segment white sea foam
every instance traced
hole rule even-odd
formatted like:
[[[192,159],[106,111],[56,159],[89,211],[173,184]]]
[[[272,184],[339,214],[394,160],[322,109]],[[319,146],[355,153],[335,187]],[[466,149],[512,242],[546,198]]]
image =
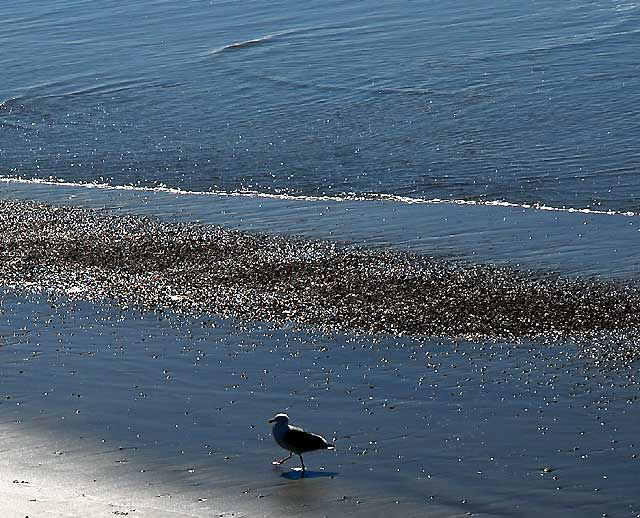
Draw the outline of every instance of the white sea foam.
[[[77,182],[70,182],[53,179],[33,179],[6,177],[0,177],[0,183],[9,184],[27,184],[84,189],[95,189],[121,191],[130,191],[154,193],[164,193],[182,196],[243,197],[274,199],[291,201],[314,202],[378,201],[391,202],[407,204],[442,204],[446,205],[489,206],[547,211],[630,217],[640,216],[640,213],[632,211],[618,211],[571,207],[558,207],[537,203],[517,203],[500,200],[477,200],[424,198],[381,193],[368,193],[364,194],[348,193],[337,195],[320,196],[298,195],[282,193],[268,193],[249,190],[225,191],[194,191],[160,185],[155,186],[116,185],[94,182],[89,183]]]

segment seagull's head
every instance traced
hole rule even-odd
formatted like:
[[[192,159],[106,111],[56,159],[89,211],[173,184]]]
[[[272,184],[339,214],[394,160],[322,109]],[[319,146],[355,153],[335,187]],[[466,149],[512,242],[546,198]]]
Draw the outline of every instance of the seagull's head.
[[[273,418],[268,421],[268,423],[274,423],[278,424],[282,423],[284,424],[288,424],[289,420],[289,416],[287,414],[283,413],[277,413]]]

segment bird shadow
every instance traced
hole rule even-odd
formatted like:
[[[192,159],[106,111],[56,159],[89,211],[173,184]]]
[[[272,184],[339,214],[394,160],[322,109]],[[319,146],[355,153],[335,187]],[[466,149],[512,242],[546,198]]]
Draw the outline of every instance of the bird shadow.
[[[333,478],[340,474],[336,472],[324,471],[311,471],[307,470],[303,472],[302,470],[298,469],[293,469],[295,470],[288,471],[281,474],[281,478],[282,477],[289,480],[295,480],[317,478]]]

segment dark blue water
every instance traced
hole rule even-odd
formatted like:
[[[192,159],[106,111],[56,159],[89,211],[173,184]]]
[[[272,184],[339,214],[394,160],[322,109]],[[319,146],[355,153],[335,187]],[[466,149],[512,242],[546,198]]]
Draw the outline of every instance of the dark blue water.
[[[640,4],[635,1],[551,1],[387,2],[195,1],[187,2],[148,0],[130,2],[61,0],[3,1],[0,48],[0,176],[51,177],[76,182],[106,181],[113,184],[164,185],[190,190],[250,190],[299,194],[387,193],[420,197],[543,203],[547,205],[640,211],[640,111]]]

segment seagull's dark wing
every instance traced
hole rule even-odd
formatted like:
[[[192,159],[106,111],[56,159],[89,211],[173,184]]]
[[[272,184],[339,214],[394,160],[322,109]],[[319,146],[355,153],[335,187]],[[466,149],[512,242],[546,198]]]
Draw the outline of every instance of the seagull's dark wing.
[[[326,449],[328,445],[324,438],[318,435],[307,432],[299,428],[293,427],[289,427],[288,431],[283,438],[290,447],[290,451],[298,454],[321,449]]]

